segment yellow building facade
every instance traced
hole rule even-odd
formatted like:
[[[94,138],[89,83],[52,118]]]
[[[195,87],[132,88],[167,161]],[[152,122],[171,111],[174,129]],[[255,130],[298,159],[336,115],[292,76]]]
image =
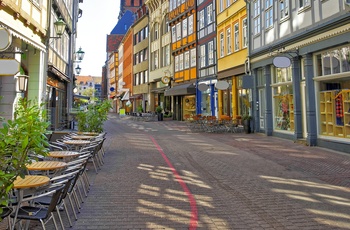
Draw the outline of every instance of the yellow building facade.
[[[248,25],[246,9],[246,4],[244,0],[230,1],[225,1],[221,0],[217,2],[217,46],[218,68],[218,82],[225,81],[230,85],[226,88],[218,89],[218,115],[228,115],[234,118],[238,116],[249,114],[250,102],[249,96],[250,91],[242,88],[242,80],[247,71],[245,63],[246,63],[248,49]]]

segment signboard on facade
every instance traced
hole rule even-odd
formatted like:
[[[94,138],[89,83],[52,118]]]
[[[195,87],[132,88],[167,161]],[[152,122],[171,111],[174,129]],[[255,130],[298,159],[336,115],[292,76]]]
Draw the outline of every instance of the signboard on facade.
[[[9,31],[6,29],[2,27],[0,27],[0,52],[4,51],[5,50],[10,46],[12,41],[12,37]]]
[[[0,59],[0,76],[7,76],[16,75],[20,70],[20,63],[15,59]]]

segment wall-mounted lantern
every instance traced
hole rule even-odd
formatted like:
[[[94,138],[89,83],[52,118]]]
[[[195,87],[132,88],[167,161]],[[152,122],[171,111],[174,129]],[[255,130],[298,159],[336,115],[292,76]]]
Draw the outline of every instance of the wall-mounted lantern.
[[[29,76],[25,75],[20,75],[16,76],[17,78],[17,82],[18,90],[22,93],[27,91],[28,89],[28,84]]]

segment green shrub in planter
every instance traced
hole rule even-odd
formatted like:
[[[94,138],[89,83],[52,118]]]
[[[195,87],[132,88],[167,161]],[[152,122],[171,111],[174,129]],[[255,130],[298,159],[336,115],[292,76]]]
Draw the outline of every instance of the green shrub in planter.
[[[106,120],[107,120],[107,116],[109,111],[112,107],[111,103],[109,100],[105,100],[102,102],[97,102],[93,104],[89,104],[86,111],[80,111],[78,112],[76,117],[78,122],[78,131],[83,132],[99,132],[97,133],[103,132],[103,125]]]
[[[8,194],[13,187],[13,183],[18,176],[24,177],[26,169],[26,164],[30,162],[31,160],[28,155],[34,153],[40,156],[46,156],[48,151],[48,140],[46,135],[50,133],[48,130],[50,123],[46,121],[46,112],[43,104],[40,105],[37,103],[23,99],[20,99],[14,113],[14,119],[4,123],[0,129],[0,213],[2,213],[1,206],[7,206],[8,202]]]

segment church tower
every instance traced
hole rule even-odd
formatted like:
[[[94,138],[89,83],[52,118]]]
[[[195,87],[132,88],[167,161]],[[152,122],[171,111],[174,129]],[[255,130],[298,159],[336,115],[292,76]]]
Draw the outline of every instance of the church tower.
[[[130,11],[134,13],[144,4],[144,0],[120,0],[120,12],[118,18],[119,20],[125,12],[129,10]]]

